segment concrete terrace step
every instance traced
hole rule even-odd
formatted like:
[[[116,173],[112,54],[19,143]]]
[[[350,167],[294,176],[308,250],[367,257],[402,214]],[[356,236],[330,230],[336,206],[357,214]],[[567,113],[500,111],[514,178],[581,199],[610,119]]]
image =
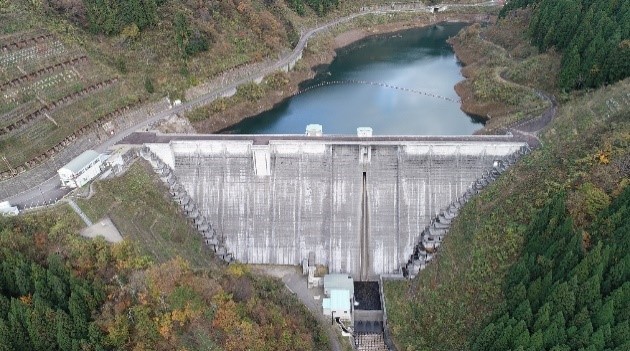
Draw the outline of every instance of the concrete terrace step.
[[[68,203],[72,208],[80,217],[88,227],[92,226],[93,224],[91,220],[88,217],[73,200],[69,199]]]

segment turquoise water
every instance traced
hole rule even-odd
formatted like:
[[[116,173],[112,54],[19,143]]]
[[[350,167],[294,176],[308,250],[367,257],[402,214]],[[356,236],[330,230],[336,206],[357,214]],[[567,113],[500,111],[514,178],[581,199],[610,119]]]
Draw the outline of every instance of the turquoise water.
[[[463,79],[460,72],[461,67],[446,39],[456,34],[465,24],[452,23],[366,38],[338,51],[333,62],[313,79],[302,84],[300,88],[306,91],[280,103],[270,110],[248,119],[223,131],[228,133],[262,134],[304,133],[306,124],[321,124],[325,134],[355,134],[357,126],[373,127],[374,135],[469,135],[483,127],[482,123],[461,111],[454,85]],[[309,89],[322,83],[326,85]],[[411,91],[392,88],[407,88]],[[385,84],[391,87],[380,86]]]

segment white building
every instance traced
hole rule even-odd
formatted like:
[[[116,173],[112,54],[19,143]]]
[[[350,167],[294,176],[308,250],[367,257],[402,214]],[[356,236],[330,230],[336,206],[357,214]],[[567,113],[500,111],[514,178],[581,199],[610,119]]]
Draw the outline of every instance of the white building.
[[[352,322],[352,305],[350,296],[348,290],[331,289],[330,296],[322,300],[323,313],[325,316],[329,316],[333,319],[338,318],[341,320],[348,321]]]
[[[352,277],[346,274],[329,274],[324,276],[324,293],[326,297],[322,300],[323,314],[331,317],[332,320],[338,318],[345,321],[353,322],[354,296],[354,283]]]
[[[73,188],[81,187],[98,175],[101,171],[101,167],[104,157],[100,154],[93,150],[87,150],[72,160],[58,171],[62,186]]]
[[[16,215],[19,214],[19,210],[16,206],[12,206],[8,201],[5,201],[0,203],[0,214],[6,216]]]

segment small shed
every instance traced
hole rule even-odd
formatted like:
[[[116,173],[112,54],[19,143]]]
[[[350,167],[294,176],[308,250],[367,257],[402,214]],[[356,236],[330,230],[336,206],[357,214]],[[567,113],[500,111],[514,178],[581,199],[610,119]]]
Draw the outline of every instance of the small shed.
[[[338,317],[340,320],[353,321],[354,303],[354,282],[351,276],[347,274],[326,274],[323,279],[324,287],[324,293],[325,297],[322,301],[323,315],[330,316],[333,320]]]
[[[72,160],[63,167],[57,170],[63,187],[77,188],[83,186],[99,174],[100,174],[103,161],[102,155],[93,150],[87,150]]]
[[[331,319],[339,318],[341,320],[352,321],[352,304],[350,294],[348,290],[340,290],[334,289],[330,291],[330,297],[322,299],[323,314],[331,317]]]
[[[306,136],[322,136],[323,134],[323,129],[322,125],[318,124],[310,124],[306,126]]]
[[[5,201],[0,203],[0,214],[6,216],[10,216],[19,214],[19,210],[16,206],[12,206],[8,201]]]
[[[350,297],[354,296],[354,282],[351,276],[347,274],[328,274],[324,276],[324,293],[326,296],[330,296],[330,291],[334,289],[341,290],[345,290],[349,291]]]

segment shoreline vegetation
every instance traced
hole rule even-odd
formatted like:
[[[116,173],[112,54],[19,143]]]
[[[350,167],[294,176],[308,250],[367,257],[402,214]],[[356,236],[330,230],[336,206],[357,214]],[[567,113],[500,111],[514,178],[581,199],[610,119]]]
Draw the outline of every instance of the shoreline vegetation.
[[[207,105],[188,112],[184,114],[198,133],[220,133],[245,120],[254,118],[259,114],[274,108],[300,91],[302,87],[326,69],[336,56],[337,52],[367,37],[396,33],[406,30],[424,28],[441,23],[457,22],[464,23],[493,22],[497,19],[495,15],[480,12],[478,13],[449,13],[433,15],[425,13],[404,14],[395,16],[381,15],[369,15],[364,18],[357,19],[350,23],[342,25],[332,31],[321,34],[309,41],[309,45],[304,51],[304,56],[296,65],[294,69],[287,73],[279,72],[267,77],[259,84],[252,83],[239,87],[236,94],[230,97],[218,99]],[[463,110],[469,114],[486,120],[486,114],[479,114]]]

